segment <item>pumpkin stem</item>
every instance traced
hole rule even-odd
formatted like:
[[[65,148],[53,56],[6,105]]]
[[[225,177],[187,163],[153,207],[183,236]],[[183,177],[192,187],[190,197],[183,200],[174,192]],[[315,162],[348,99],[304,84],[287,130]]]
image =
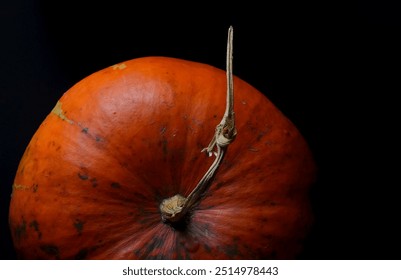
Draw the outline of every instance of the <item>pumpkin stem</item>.
[[[214,136],[208,146],[201,151],[206,152],[208,156],[216,155],[216,158],[192,192],[185,198],[178,194],[172,197],[163,200],[160,206],[163,221],[174,223],[181,221],[188,211],[190,209],[199,201],[203,193],[207,190],[211,183],[214,176],[222,162],[228,147],[234,140],[237,133],[235,125],[234,102],[233,77],[232,65],[233,55],[233,29],[231,25],[228,31],[226,66],[227,88],[226,109],[223,117],[219,124],[216,127]]]

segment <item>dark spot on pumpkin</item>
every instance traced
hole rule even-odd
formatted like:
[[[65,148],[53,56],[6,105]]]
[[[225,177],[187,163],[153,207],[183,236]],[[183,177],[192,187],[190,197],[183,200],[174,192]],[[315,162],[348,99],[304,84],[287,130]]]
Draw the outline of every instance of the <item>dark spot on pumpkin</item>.
[[[197,208],[200,210],[207,210],[215,208],[215,205],[202,205]],[[206,194],[201,197],[207,198],[205,197],[210,197],[214,196],[210,193],[208,194]]]
[[[146,244],[144,254],[147,257],[145,258],[150,258],[148,257],[152,256],[152,252],[154,255],[154,251],[161,248],[163,245],[164,244],[164,240],[158,237],[154,237],[150,242]]]
[[[135,256],[139,258],[141,255],[141,250],[139,249],[135,249],[133,252]]]
[[[184,258],[184,256],[182,254],[183,251],[185,251],[185,248],[182,242],[177,242],[176,245],[176,256],[175,258],[179,260],[183,260]]]
[[[219,183],[215,184],[215,188],[216,190],[219,189],[225,185],[225,182],[220,182],[222,181],[218,182]]]
[[[254,134],[256,134],[257,130],[258,130],[257,126],[255,126],[252,122],[248,121],[246,124],[246,128],[247,126],[249,130]]]
[[[178,250],[177,253],[176,259],[179,260],[183,260],[184,258],[182,255],[180,250]]]
[[[26,221],[23,219],[21,224],[16,226],[14,230],[14,235],[16,238],[17,242],[21,240],[21,239],[26,237],[27,233],[26,232]]]
[[[268,241],[270,241],[274,239],[273,235],[271,234],[262,234],[262,238]]]
[[[32,188],[32,190],[35,194],[37,192],[38,188],[38,184],[34,184]]]
[[[267,125],[266,124],[266,128],[258,133],[256,140],[259,141],[267,134],[271,131],[271,126]]]
[[[163,256],[155,255],[151,255],[146,258],[148,260],[162,260],[163,258]]]
[[[154,237],[152,241],[153,241],[154,245],[154,248],[162,248],[164,243],[164,240],[162,238],[158,237]]]
[[[112,182],[111,185],[112,188],[121,188],[121,185],[120,184],[116,182]]]
[[[273,207],[278,205],[279,204],[275,201],[271,200],[265,200],[267,201],[263,201],[263,203],[264,205]]]
[[[79,173],[78,172],[78,177],[82,180],[88,180],[89,178],[89,176],[85,174]]]
[[[56,149],[56,151],[59,151],[61,148],[61,146],[58,146]]]
[[[78,219],[77,218],[74,222],[74,224],[73,224],[78,233],[78,235],[81,235],[84,227],[84,222]]]
[[[160,130],[160,134],[162,134],[162,135],[166,132],[167,128],[166,126],[162,126]]]
[[[212,250],[211,249],[207,244],[203,244],[203,246],[206,252],[211,253]]]
[[[92,187],[97,187],[98,183],[96,178],[91,178],[90,181],[92,183]]]
[[[86,127],[82,129],[81,132],[85,134],[88,134],[88,130],[90,130]]]
[[[165,155],[169,154],[168,153],[168,143],[167,139],[163,139],[161,143],[164,156]]]
[[[97,142],[101,142],[102,140],[102,138],[98,136],[95,136],[96,143]]]
[[[274,250],[269,254],[268,259],[277,259],[277,251]]]
[[[189,253],[192,253],[197,252],[200,246],[199,242],[192,236],[185,234],[180,242],[184,247],[187,254],[185,258],[190,259]]]
[[[40,248],[42,251],[51,257],[55,258],[56,259],[60,259],[60,255],[59,248],[56,246],[51,244],[47,244],[45,245],[41,245]]]
[[[197,142],[196,145],[197,149],[201,150],[200,151],[204,149],[205,147],[206,149],[206,147],[205,143]],[[208,158],[212,158],[213,157],[209,157],[209,156],[206,152],[202,154],[204,154],[204,157]],[[195,158],[195,159],[199,159],[197,158],[199,157]]]
[[[226,167],[227,168],[232,169],[230,168],[234,168],[235,164],[231,161],[228,160],[224,161],[223,161],[222,165]]]
[[[185,256],[186,260],[191,260],[192,259],[190,253],[190,251],[185,251]]]
[[[151,225],[159,223],[159,221],[157,218],[156,220],[154,216],[149,216],[149,212],[144,212],[146,213],[145,216],[141,216],[144,214],[140,214],[137,216],[132,217],[138,222],[138,223],[142,225],[151,226]]]
[[[80,250],[74,257],[75,260],[84,260],[87,256],[89,252],[90,251],[86,248],[84,248]]]
[[[37,232],[38,238],[40,240],[42,236],[42,234],[40,230],[39,229],[39,223],[35,220],[33,220],[29,225],[29,227],[34,229],[35,232]]]
[[[145,194],[138,193],[134,193],[135,197],[142,200],[146,200],[149,198],[144,195]]]
[[[231,258],[235,258],[239,256],[238,242],[239,242],[238,239],[236,240],[232,240],[234,241],[232,245],[226,246],[225,246],[222,248],[224,253]]]

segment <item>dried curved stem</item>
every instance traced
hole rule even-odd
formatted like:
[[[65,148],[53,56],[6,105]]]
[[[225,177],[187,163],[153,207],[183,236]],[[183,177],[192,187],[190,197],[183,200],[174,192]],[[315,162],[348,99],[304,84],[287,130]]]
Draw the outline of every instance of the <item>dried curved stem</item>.
[[[214,161],[210,167],[194,189],[186,198],[178,194],[172,197],[163,200],[160,206],[163,221],[170,222],[175,222],[180,221],[191,208],[198,202],[199,202],[201,197],[211,184],[213,178],[221,164],[230,143],[234,141],[237,133],[235,125],[234,102],[233,79],[232,63],[233,57],[233,29],[231,25],[228,31],[227,50],[226,64],[227,88],[227,92],[226,107],[224,115],[221,121],[216,127],[214,136],[208,146],[201,151],[206,153],[210,156],[215,155],[216,157]]]

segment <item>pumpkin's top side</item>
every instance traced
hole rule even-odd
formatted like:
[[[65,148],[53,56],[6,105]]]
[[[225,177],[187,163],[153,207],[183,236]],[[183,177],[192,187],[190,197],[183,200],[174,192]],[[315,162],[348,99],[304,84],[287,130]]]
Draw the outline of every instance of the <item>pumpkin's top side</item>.
[[[159,206],[162,200],[175,194],[188,195],[206,171],[213,160],[200,152],[209,142],[225,108],[226,72],[209,65],[165,57],[147,57],[127,61],[104,69],[85,78],[65,93],[34,135],[21,161],[16,175],[10,209],[10,224],[15,246],[21,258],[39,259],[58,258],[143,259],[148,258],[171,259],[179,258],[200,259],[218,259],[294,258],[301,248],[301,241],[310,225],[311,217],[308,201],[308,188],[314,180],[314,163],[308,147],[299,131],[263,94],[239,78],[234,78],[235,111],[238,136],[228,149],[227,155],[212,184],[186,222],[179,227],[174,227],[161,221]]]

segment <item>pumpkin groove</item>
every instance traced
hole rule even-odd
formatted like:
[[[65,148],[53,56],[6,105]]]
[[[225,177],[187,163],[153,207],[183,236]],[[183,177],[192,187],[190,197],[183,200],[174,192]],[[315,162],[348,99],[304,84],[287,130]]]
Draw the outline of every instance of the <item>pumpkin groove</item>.
[[[239,135],[230,146],[212,183],[199,202],[180,223],[173,225],[162,221],[159,206],[164,199],[177,195],[188,196],[214,160],[200,152],[209,142],[225,106],[226,78],[225,71],[200,63],[165,57],[146,57],[126,61],[96,72],[76,84],[63,95],[35,133],[22,158],[16,174],[10,208],[10,226],[15,246],[20,258],[29,259],[261,259],[269,258],[286,259],[296,258],[312,220],[307,191],[314,180],[315,165],[307,144],[297,128],[259,91],[238,77],[234,77],[236,127]]]

